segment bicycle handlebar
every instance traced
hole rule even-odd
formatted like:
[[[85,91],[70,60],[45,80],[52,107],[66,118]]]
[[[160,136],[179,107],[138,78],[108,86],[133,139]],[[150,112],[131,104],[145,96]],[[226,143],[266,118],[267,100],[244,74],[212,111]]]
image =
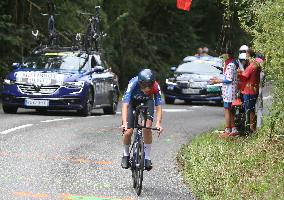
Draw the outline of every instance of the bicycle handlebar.
[[[155,127],[155,128],[150,127],[138,126],[133,128],[140,128],[149,129],[155,131],[160,131],[160,129]],[[126,130],[125,128],[122,132],[124,133]],[[128,128],[126,129],[130,129],[132,128]]]

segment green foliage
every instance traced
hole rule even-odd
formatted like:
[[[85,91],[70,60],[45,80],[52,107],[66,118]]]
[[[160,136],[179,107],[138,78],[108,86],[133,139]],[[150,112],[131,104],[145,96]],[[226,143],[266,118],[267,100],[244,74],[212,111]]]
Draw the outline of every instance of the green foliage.
[[[271,109],[270,126],[270,133],[280,135],[280,134],[284,135],[284,87],[284,67],[283,69],[284,61],[284,48],[283,44],[284,38],[284,0],[268,0],[264,1],[260,0],[242,0],[240,5],[245,5],[246,7],[239,7],[240,9],[239,13],[242,24],[245,30],[253,36],[253,45],[256,50],[263,53],[266,57],[266,62],[264,66],[264,70],[269,80],[273,80],[273,85],[274,93],[273,97],[274,99],[273,105]]]
[[[78,32],[84,32],[87,21],[87,17],[78,15],[79,11],[94,13],[96,5],[102,5],[102,10],[101,14],[103,23],[102,28],[107,35],[103,42],[103,56],[107,59],[110,66],[120,77],[121,88],[124,88],[129,80],[143,67],[149,67],[154,69],[158,72],[158,78],[162,83],[170,66],[179,64],[183,57],[194,54],[196,49],[201,46],[208,46],[211,54],[215,54],[216,47],[219,40],[220,30],[222,23],[222,16],[224,7],[219,5],[217,1],[208,0],[198,1],[194,1],[190,12],[181,11],[176,8],[176,1],[170,0],[157,0],[153,1],[147,0],[118,0],[114,1],[110,0],[68,0],[64,1],[54,0],[58,14],[56,17],[56,27],[59,33],[61,44],[70,45],[74,39],[74,34]],[[46,0],[11,0],[9,1],[1,1],[0,6],[0,38],[1,46],[0,71],[2,77],[5,76],[11,63],[20,60],[22,56],[26,56],[39,43],[32,39],[31,31],[38,29],[40,32],[40,39],[47,42],[47,17],[39,14],[47,12]],[[238,38],[233,41],[239,41]]]
[[[194,193],[198,199],[248,199],[282,199],[284,195],[284,162],[284,140],[276,140],[268,141],[266,136],[261,134],[250,138],[235,138],[224,140],[220,139],[217,134],[211,133],[199,136],[191,141],[190,145],[184,145],[178,155],[178,159],[181,163],[186,182],[190,185]]]

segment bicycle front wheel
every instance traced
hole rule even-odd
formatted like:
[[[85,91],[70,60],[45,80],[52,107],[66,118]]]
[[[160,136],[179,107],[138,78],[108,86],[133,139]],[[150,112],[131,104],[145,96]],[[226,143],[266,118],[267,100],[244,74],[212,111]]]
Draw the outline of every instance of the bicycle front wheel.
[[[92,30],[92,26],[90,25],[88,25],[85,35],[84,42],[85,50],[88,52],[92,50],[93,48],[93,44],[94,46],[93,41],[94,43],[93,34],[94,34]]]
[[[136,187],[135,189],[138,196],[141,194],[142,188],[143,175],[144,167],[144,142],[142,140],[138,143],[137,152],[137,159],[135,172],[136,176]]]

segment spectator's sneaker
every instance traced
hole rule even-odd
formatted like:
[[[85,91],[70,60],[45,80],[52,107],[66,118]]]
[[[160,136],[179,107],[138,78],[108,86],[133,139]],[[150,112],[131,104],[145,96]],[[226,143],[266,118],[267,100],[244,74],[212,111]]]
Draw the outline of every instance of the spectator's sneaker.
[[[231,130],[231,128],[225,128],[224,132],[218,136],[222,137],[220,138],[225,138],[230,136]]]
[[[121,164],[122,168],[127,169],[130,167],[130,161],[129,163],[130,157],[131,156],[123,156],[122,159]]]
[[[145,159],[145,164],[144,162],[145,168],[148,172],[149,171],[152,169],[152,164],[151,160],[147,159]]]
[[[237,129],[235,128],[237,127],[233,127],[231,132],[230,135],[231,136],[235,137],[240,135],[239,134],[239,133]]]

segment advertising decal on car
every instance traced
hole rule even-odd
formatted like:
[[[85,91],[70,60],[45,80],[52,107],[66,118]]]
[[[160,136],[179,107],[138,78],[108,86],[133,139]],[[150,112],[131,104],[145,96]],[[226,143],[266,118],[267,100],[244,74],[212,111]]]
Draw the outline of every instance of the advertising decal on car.
[[[52,73],[31,72],[30,72],[16,72],[16,82],[20,83],[33,84],[52,85],[62,85],[63,83],[64,78],[64,74]]]

